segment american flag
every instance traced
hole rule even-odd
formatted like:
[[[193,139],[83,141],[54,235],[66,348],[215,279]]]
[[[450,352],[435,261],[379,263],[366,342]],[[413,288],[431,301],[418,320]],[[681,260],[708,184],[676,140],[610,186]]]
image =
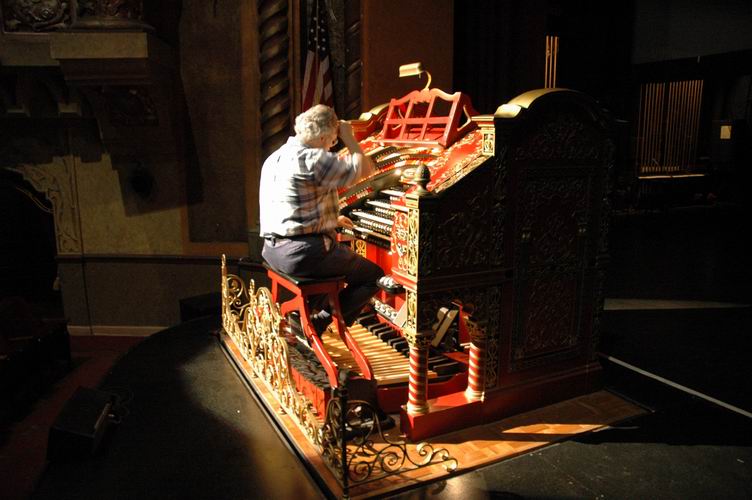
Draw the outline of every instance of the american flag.
[[[305,70],[302,91],[302,112],[315,105],[321,103],[331,106],[333,104],[329,49],[328,29],[327,24],[327,13],[325,0],[316,0],[312,11],[313,15],[307,37],[307,49]]]

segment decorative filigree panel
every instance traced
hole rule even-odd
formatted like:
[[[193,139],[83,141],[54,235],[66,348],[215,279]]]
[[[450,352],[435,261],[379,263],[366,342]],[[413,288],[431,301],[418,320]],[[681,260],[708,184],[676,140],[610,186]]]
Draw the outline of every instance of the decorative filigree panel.
[[[405,296],[407,311],[407,316],[406,321],[403,327],[403,333],[406,335],[414,335],[418,330],[418,310],[417,293],[411,290],[406,290],[406,298]]]
[[[397,269],[401,272],[409,274],[408,250],[409,234],[409,225],[408,214],[401,212],[396,212],[394,216],[391,244],[392,251],[396,252],[397,256]]]
[[[434,234],[437,239],[435,253],[436,257],[431,263],[432,268],[438,272],[450,270],[461,270],[476,267],[497,267],[502,265],[504,228],[506,216],[506,169],[501,167],[502,162],[488,164],[489,169],[472,178],[465,179],[464,187],[453,191],[444,201],[443,205],[446,212],[441,214]]]
[[[516,360],[534,354],[570,348],[576,346],[579,340],[575,323],[576,319],[577,293],[577,276],[570,273],[558,273],[551,275],[540,272],[531,276],[525,285],[527,291],[526,298],[524,324],[525,335],[521,336],[519,344],[515,343],[513,356]]]
[[[346,391],[340,391],[329,402],[323,423],[316,416],[312,404],[297,392],[291,375],[286,340],[280,333],[281,321],[278,304],[273,302],[270,291],[262,287],[257,290],[252,279],[248,286],[238,276],[228,273],[226,259],[223,254],[221,261],[222,326],[251,369],[254,376],[267,385],[283,410],[295,420],[307,438],[318,450],[343,487],[346,497],[349,484],[364,484],[391,475],[440,464],[451,472],[457,468],[457,461],[444,449],[436,449],[425,443],[416,444],[414,453],[406,442],[389,439],[381,430],[376,410],[364,401],[347,401]]]
[[[418,272],[419,252],[419,223],[420,217],[418,208],[409,208],[407,219],[407,236],[405,256],[399,260],[404,260],[404,263],[400,262],[400,268],[405,269],[410,276],[417,277]]]
[[[403,440],[394,440],[387,437],[382,430],[375,409],[366,402],[356,400],[343,403],[342,399],[336,398],[329,401],[326,421],[322,431],[322,454],[332,470],[342,482],[363,485],[389,476],[435,465],[442,465],[446,471],[455,471],[459,462],[444,448],[435,448],[427,443],[421,443],[415,446],[408,446]],[[344,465],[341,449],[337,444],[342,442],[342,422],[355,435],[348,447]],[[347,478],[343,478],[342,470],[348,470]],[[347,410],[343,416],[343,406]]]
[[[591,170],[584,168],[568,168],[566,175],[549,173],[537,178],[531,166],[521,188],[518,238],[515,242],[515,260],[517,264],[517,273],[515,277],[515,313],[512,337],[512,370],[519,370],[552,363],[571,358],[579,354],[582,340],[581,308],[591,306],[582,302],[584,269],[586,258],[589,218]]]
[[[235,344],[243,357],[258,378],[267,384],[281,405],[298,423],[312,443],[318,445],[320,425],[317,420],[311,403],[298,394],[290,373],[286,339],[280,335],[281,320],[278,305],[272,301],[270,290],[262,287],[257,290],[252,279],[247,287],[239,277],[227,273],[226,260],[223,254],[222,259],[222,322],[224,330]]]
[[[528,180],[522,189],[520,206],[522,207],[520,226],[523,232],[530,231],[531,235],[529,254],[529,266],[555,263],[560,264],[576,259],[577,239],[580,235],[579,228],[586,225],[588,214],[588,191],[589,183],[587,177],[545,177]]]

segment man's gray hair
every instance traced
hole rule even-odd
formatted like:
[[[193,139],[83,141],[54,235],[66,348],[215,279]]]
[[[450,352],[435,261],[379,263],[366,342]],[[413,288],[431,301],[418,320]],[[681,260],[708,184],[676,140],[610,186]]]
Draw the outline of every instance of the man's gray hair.
[[[294,129],[297,136],[305,143],[322,136],[334,133],[338,131],[338,120],[335,111],[330,107],[322,104],[318,104],[310,108],[296,117]]]

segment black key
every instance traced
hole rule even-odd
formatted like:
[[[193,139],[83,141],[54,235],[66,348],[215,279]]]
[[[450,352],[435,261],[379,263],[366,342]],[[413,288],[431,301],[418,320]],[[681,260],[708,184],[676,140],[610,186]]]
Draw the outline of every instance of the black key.
[[[371,333],[376,336],[380,333],[381,333],[394,330],[390,327],[391,326],[382,323],[376,326],[370,327],[368,328]]]
[[[406,343],[406,340],[401,337],[394,337],[396,338],[389,339],[386,343],[393,347],[394,347],[394,344],[398,342],[405,341]]]
[[[402,336],[395,330],[391,330],[389,331],[381,332],[377,335],[379,339],[385,342],[391,339],[397,338]]]
[[[363,326],[366,327],[373,324],[378,323],[378,319],[374,313],[369,313],[357,317],[356,321]]]
[[[447,358],[443,356],[430,356],[428,359],[428,366],[430,367],[434,365],[444,363],[447,359]]]
[[[409,350],[409,345],[407,341],[407,340],[402,339],[401,341],[395,342],[392,346],[393,348],[402,353],[406,355],[408,355],[407,354]]]

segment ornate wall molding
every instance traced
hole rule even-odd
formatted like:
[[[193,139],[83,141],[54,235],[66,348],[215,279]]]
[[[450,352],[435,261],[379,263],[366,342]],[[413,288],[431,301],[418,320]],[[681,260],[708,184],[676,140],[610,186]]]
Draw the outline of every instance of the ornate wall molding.
[[[24,165],[8,169],[18,173],[38,191],[44,194],[47,199],[52,203],[56,237],[57,251],[60,255],[81,254],[83,250],[76,192],[75,170],[73,166],[73,157],[62,157],[52,165]]]
[[[133,29],[144,31],[154,31],[153,27],[143,21],[143,0],[3,0],[1,5],[5,32],[28,32],[53,31],[72,28],[77,29],[112,30]]]
[[[5,32],[42,31],[50,31],[68,27],[71,21],[71,6],[69,1],[59,0],[2,0],[2,17],[4,21],[4,28]]]

